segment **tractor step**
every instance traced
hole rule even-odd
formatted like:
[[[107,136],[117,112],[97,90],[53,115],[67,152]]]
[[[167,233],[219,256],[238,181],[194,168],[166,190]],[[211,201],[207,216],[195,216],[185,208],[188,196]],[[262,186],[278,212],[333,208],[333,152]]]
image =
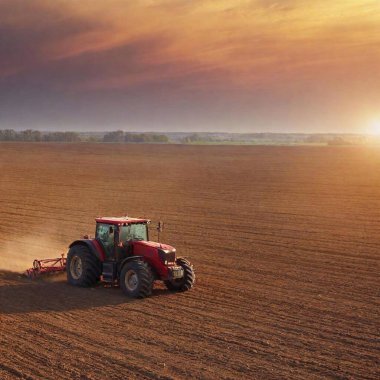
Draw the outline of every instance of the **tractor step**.
[[[108,262],[104,262],[102,266],[103,268],[102,273],[103,281],[105,282],[112,283],[116,281],[117,279],[117,269],[116,262],[110,261]]]

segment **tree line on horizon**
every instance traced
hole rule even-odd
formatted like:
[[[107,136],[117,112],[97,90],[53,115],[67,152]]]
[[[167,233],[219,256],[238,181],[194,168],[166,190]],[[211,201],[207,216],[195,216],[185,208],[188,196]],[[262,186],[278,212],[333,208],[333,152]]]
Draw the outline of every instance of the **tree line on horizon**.
[[[0,141],[10,141],[33,142],[92,142],[116,142],[123,143],[121,142],[130,143],[166,143],[170,142],[168,136],[162,134],[144,133],[127,133],[120,130],[107,133],[102,137],[100,136],[88,136],[75,132],[68,131],[66,132],[43,132],[31,129],[20,131],[16,131],[12,129],[4,129],[0,131]]]
[[[121,130],[118,130],[107,133],[103,136],[103,142],[115,142],[138,143],[166,143],[170,142],[169,137],[163,134],[145,133],[137,133],[125,132]]]
[[[29,129],[25,130],[19,132],[12,129],[5,129],[0,131],[0,141],[13,141],[36,142],[76,142],[81,141],[80,135],[76,132],[43,132],[36,130]]]
[[[169,143],[196,144],[230,144],[234,143],[253,144],[300,144],[347,145],[366,144],[370,140],[368,136],[362,135],[322,134],[273,134],[261,133],[251,134],[217,133],[179,133],[179,137],[169,133],[161,133],[145,132],[141,133],[131,132],[126,132],[119,130],[103,133],[93,133],[66,131],[67,132],[42,132],[38,130],[29,129],[21,131],[16,131],[12,129],[0,129],[0,141],[41,142],[73,142],[138,143],[165,144]]]
[[[94,135],[70,131],[62,132],[44,132],[37,130],[30,129],[19,131],[11,129],[0,129],[0,141],[40,142],[97,142],[120,143],[159,143],[163,144],[172,142],[167,134],[147,132],[143,133],[127,132],[119,130],[108,132],[104,134]],[[189,144],[215,141],[219,141],[197,133],[193,133],[178,139],[177,142]]]

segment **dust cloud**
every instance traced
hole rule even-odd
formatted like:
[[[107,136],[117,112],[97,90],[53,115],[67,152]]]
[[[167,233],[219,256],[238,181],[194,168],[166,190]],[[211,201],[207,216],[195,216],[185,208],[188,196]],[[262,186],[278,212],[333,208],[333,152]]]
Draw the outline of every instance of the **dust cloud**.
[[[60,257],[62,253],[67,253],[67,246],[52,239],[47,238],[34,235],[24,237],[20,237],[14,240],[2,241],[0,244],[0,270],[4,270],[21,273],[32,266],[34,259],[40,259]]]

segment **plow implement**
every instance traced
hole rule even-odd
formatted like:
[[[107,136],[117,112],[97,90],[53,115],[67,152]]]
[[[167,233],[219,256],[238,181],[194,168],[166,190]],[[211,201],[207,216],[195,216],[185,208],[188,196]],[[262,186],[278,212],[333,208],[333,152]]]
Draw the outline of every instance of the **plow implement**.
[[[45,274],[49,274],[62,272],[66,270],[66,259],[63,253],[60,258],[46,259],[38,260],[37,258],[33,263],[33,267],[25,271],[25,275],[30,278],[35,278],[41,275]]]

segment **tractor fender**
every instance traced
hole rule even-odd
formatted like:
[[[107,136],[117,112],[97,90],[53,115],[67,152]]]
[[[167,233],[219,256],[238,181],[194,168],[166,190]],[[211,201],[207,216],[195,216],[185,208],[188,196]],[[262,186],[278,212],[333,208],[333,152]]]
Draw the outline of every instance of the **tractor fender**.
[[[118,276],[120,276],[121,271],[125,264],[132,261],[145,261],[143,256],[130,256],[123,260],[118,267]],[[157,272],[155,268],[150,265],[150,268],[154,277],[154,279],[159,279],[160,277]]]
[[[134,261],[138,261],[143,259],[143,257],[141,256],[131,256],[126,258],[122,261],[121,262],[119,266],[119,273],[120,273],[123,267],[127,262]]]
[[[99,245],[100,244],[95,245],[93,240],[87,239],[80,239],[82,240],[77,240],[73,242],[69,245],[69,248],[71,248],[76,245],[80,245],[88,247],[89,251],[93,254],[102,262],[104,261],[105,257],[104,253]]]

